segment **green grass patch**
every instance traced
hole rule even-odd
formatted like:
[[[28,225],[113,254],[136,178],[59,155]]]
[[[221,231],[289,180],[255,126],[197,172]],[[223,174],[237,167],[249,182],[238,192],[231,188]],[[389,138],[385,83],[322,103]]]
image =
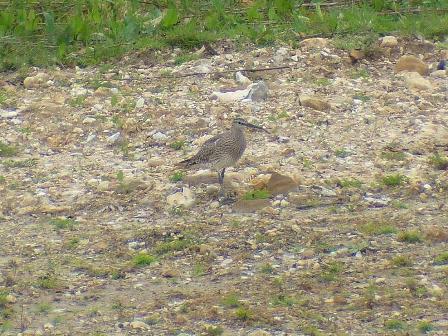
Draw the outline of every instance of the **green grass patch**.
[[[175,141],[169,145],[171,146],[170,147],[175,150],[180,150],[185,146],[185,142],[183,141]]]
[[[156,245],[154,249],[154,253],[161,255],[166,254],[172,252],[181,251],[186,249],[194,245],[194,241],[192,239],[188,238],[184,238],[180,239],[176,239],[168,241],[161,242]]]
[[[434,330],[434,326],[428,321],[422,321],[417,324],[416,328],[420,333],[424,334],[429,333],[433,330]]]
[[[403,321],[395,319],[390,319],[385,322],[385,328],[392,331],[397,331],[402,330],[406,328],[406,325]]]
[[[243,195],[243,199],[246,200],[266,199],[267,199],[272,195],[266,189],[262,189],[260,190],[255,190],[247,192]]]
[[[269,263],[266,263],[262,265],[260,269],[261,273],[267,274],[271,274],[275,271],[274,270],[273,266]]]
[[[361,188],[363,183],[359,180],[355,178],[346,178],[344,179],[340,179],[337,183],[337,185],[343,188]]]
[[[186,53],[188,54],[183,54],[176,57],[174,61],[175,65],[180,65],[187,62],[199,59],[199,55],[198,55],[194,53]]]
[[[229,293],[229,294],[223,297],[221,301],[222,304],[227,308],[236,308],[240,306],[241,305],[239,296],[235,293]]]
[[[219,336],[223,334],[224,333],[224,329],[220,326],[207,326],[205,330],[207,336]]]
[[[408,181],[408,177],[399,173],[395,174],[394,174],[383,176],[381,180],[382,184],[383,184],[386,186],[392,187],[396,187],[401,185]]]
[[[413,263],[411,259],[407,256],[400,255],[395,257],[391,260],[391,264],[394,266],[399,267],[409,267],[413,265]]]
[[[448,251],[440,254],[434,259],[434,264],[439,265],[447,265],[448,263]]]
[[[366,234],[371,235],[382,235],[393,234],[397,233],[398,230],[392,225],[384,223],[378,222],[370,222],[366,224],[365,224],[360,227],[360,231]]]
[[[71,218],[54,218],[49,221],[50,224],[54,226],[57,230],[62,230],[66,229],[70,230],[74,230],[75,226],[79,223],[77,221]]]
[[[46,274],[48,275],[41,276],[37,281],[37,286],[43,289],[55,289],[59,287],[60,281],[54,274]]]
[[[321,280],[326,282],[330,282],[337,281],[339,277],[343,270],[343,263],[339,262],[332,262],[327,265],[324,266],[320,275]]]
[[[155,262],[157,259],[156,257],[145,252],[141,252],[139,253],[133,257],[132,262],[135,267],[144,267],[149,265]]]
[[[394,161],[404,161],[406,158],[406,154],[403,152],[398,152],[386,151],[381,153],[381,157],[387,160]]]
[[[335,152],[335,156],[339,157],[340,158],[345,158],[351,155],[351,152],[344,148],[340,148],[342,149],[337,149]]]
[[[271,302],[273,306],[292,307],[296,302],[297,301],[293,298],[289,296],[280,294],[274,297]]]
[[[242,307],[237,308],[235,312],[235,315],[237,319],[242,321],[246,321],[252,318],[253,314],[251,310],[249,308],[241,306]]]
[[[402,231],[398,234],[397,239],[402,242],[409,243],[419,243],[423,241],[423,236],[419,231],[415,230],[409,230],[407,231]]]
[[[37,165],[38,159],[32,158],[31,159],[19,160],[13,160],[11,159],[3,160],[2,163],[6,168],[28,168],[33,167]]]
[[[444,157],[437,153],[429,158],[429,161],[431,165],[435,168],[439,170],[448,170],[448,157]]]
[[[0,141],[0,157],[11,157],[16,155],[17,153],[17,148],[13,146],[9,145],[6,144]]]
[[[176,172],[168,178],[172,182],[177,182],[182,181],[185,175],[185,173],[181,172]]]

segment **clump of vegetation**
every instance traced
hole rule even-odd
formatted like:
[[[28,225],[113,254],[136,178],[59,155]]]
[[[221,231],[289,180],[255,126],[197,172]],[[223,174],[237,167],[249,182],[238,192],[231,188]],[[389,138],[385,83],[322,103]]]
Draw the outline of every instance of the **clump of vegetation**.
[[[179,141],[174,141],[174,142],[170,144],[170,147],[175,150],[179,150],[183,148],[185,146],[185,142],[181,140],[177,140]]]
[[[182,64],[190,61],[199,59],[199,55],[195,53],[184,53],[186,54],[182,54],[176,57],[174,61],[175,65],[180,65]]]
[[[171,182],[177,182],[182,181],[185,175],[183,172],[175,172],[174,174],[169,177],[171,178],[169,178]]]
[[[403,321],[395,319],[392,319],[385,322],[385,328],[392,331],[396,331],[405,329],[406,325]]]
[[[2,163],[5,167],[10,168],[27,168],[36,166],[36,165],[38,161],[36,158],[29,158],[31,159],[18,160],[14,160],[10,159],[2,161]]]
[[[0,157],[11,157],[16,155],[17,153],[17,148],[13,146],[9,145],[6,144],[0,141]]]
[[[229,293],[229,294],[224,297],[223,297],[222,301],[221,301],[224,306],[228,308],[236,308],[240,306],[241,305],[239,297],[236,293]]]
[[[261,272],[265,274],[271,274],[275,271],[274,270],[273,266],[269,263],[266,263],[261,266]]]
[[[407,256],[400,255],[395,257],[391,260],[391,264],[398,267],[408,267],[413,265],[413,263],[411,259]]]
[[[64,229],[73,230],[78,223],[77,221],[71,218],[52,218],[49,223],[54,226],[57,230],[62,230]]]
[[[60,282],[60,281],[56,276],[55,274],[49,273],[45,275],[40,277],[39,278],[37,282],[38,287],[39,287],[43,289],[54,289],[58,287]]]
[[[236,309],[235,314],[236,318],[240,320],[245,321],[251,319],[253,315],[252,311],[248,308],[243,306],[240,306],[240,307]]]
[[[419,231],[415,230],[411,230],[407,231],[403,231],[398,234],[397,239],[402,242],[411,243],[418,243],[423,241],[423,237],[421,233]]]
[[[406,155],[404,152],[398,151],[386,151],[381,153],[381,157],[387,160],[396,161],[402,161],[406,159]]]
[[[408,181],[408,177],[399,173],[396,174],[388,175],[382,177],[382,183],[386,186],[394,187],[399,186]]]
[[[193,276],[198,277],[205,275],[206,271],[206,269],[204,265],[200,263],[196,263],[193,267],[192,274]]]
[[[343,188],[361,188],[361,187],[363,183],[359,180],[355,178],[345,178],[347,179],[342,179],[337,182],[337,185]]]
[[[429,158],[429,161],[432,166],[439,170],[448,170],[448,157],[443,157],[438,153]]]
[[[323,281],[328,282],[335,281],[339,278],[338,277],[343,270],[343,264],[340,262],[332,262],[327,265],[324,266],[321,275],[320,273],[320,277]]]
[[[369,223],[362,225],[360,229],[362,232],[371,235],[378,235],[393,234],[397,233],[397,228],[392,225],[380,222],[369,222]]]
[[[142,267],[147,266],[153,263],[157,260],[156,257],[153,256],[145,252],[141,252],[139,253],[133,257],[132,261],[134,266],[137,267]]]
[[[269,192],[265,189],[261,189],[259,190],[255,190],[247,192],[243,195],[243,199],[246,200],[266,199],[271,196]]]
[[[447,265],[448,263],[448,251],[440,254],[434,259],[434,264],[439,265]]]
[[[208,336],[218,336],[223,334],[224,333],[224,329],[220,326],[207,326],[205,331]]]
[[[421,333],[425,334],[431,332],[434,328],[432,324],[428,321],[422,321],[417,324],[417,330]]]
[[[281,294],[276,296],[272,299],[272,305],[276,306],[289,307],[294,306],[292,305],[296,304],[296,300],[292,297],[285,295]]]
[[[194,244],[193,240],[189,238],[179,238],[181,239],[177,239],[161,242],[156,245],[154,249],[154,252],[158,254],[164,254],[177,251],[181,251],[186,249],[190,247]]]
[[[345,158],[351,155],[352,153],[348,150],[344,148],[340,148],[342,149],[338,149],[335,151],[335,155],[340,158]]]

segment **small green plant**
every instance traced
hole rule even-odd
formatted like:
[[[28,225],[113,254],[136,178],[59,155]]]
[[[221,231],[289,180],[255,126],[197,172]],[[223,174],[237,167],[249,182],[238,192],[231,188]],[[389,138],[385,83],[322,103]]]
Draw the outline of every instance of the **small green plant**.
[[[6,144],[0,141],[0,157],[11,157],[16,155],[17,153],[17,148],[13,146],[9,145]]]
[[[174,61],[175,65],[180,65],[187,62],[199,59],[199,55],[195,53],[186,53],[188,54],[183,54],[176,57]]]
[[[393,234],[397,233],[397,228],[392,225],[384,223],[378,222],[369,222],[369,223],[362,225],[360,229],[362,232],[371,235],[380,235]]]
[[[269,263],[266,263],[261,266],[261,272],[265,274],[271,274],[275,271],[274,270],[273,266]]]
[[[385,328],[389,330],[394,331],[403,330],[406,326],[404,322],[400,320],[394,319],[392,319],[385,322]]]
[[[327,86],[331,84],[331,80],[327,78],[323,77],[319,78],[318,78],[314,80],[314,84],[318,86]]]
[[[6,179],[3,175],[0,175],[0,184],[1,184],[5,183]]]
[[[411,243],[418,243],[423,241],[423,237],[421,233],[419,231],[415,230],[411,230],[407,231],[403,231],[398,234],[397,239],[402,242]]]
[[[50,224],[54,226],[57,230],[61,230],[66,229],[73,230],[78,223],[77,221],[71,218],[55,218],[50,220]]]
[[[407,204],[399,200],[394,200],[391,202],[391,206],[394,208],[399,209],[407,209],[410,207]]]
[[[117,129],[122,129],[124,126],[124,122],[123,117],[122,119],[119,115],[115,115],[113,116],[112,116],[111,120],[114,125]]]
[[[437,265],[447,265],[448,263],[448,251],[440,254],[434,259],[434,264]]]
[[[359,94],[357,94],[353,96],[353,99],[359,100],[363,102],[366,102],[370,100],[371,98],[371,97],[361,93]]]
[[[340,273],[342,272],[343,268],[343,264],[340,262],[332,262],[327,265],[325,265],[320,276],[321,279],[326,282],[336,281],[337,280]]]
[[[73,98],[71,98],[68,102],[68,104],[72,107],[83,107],[85,104],[86,96],[82,95],[80,95]]]
[[[250,309],[246,307],[240,306],[240,307],[236,309],[235,314],[236,318],[242,321],[246,321],[250,319],[252,316],[253,315],[251,310]]]
[[[132,261],[134,266],[137,267],[142,267],[147,266],[153,263],[157,260],[156,257],[153,256],[145,252],[141,252],[139,253],[133,257]]]
[[[154,252],[160,255],[172,252],[185,250],[186,249],[190,247],[194,244],[194,240],[187,238],[184,238],[180,239],[176,239],[168,241],[158,243],[154,248]]]
[[[420,333],[425,334],[431,332],[434,328],[432,324],[428,321],[422,321],[417,324],[417,329]]]
[[[73,238],[68,241],[68,246],[70,249],[74,249],[75,248],[79,245],[80,239],[76,237]]]
[[[240,307],[241,303],[240,302],[239,296],[235,293],[229,293],[229,294],[224,297],[223,296],[222,303],[223,305],[228,308],[235,308]]]
[[[398,151],[385,151],[381,153],[381,157],[387,160],[394,161],[403,161],[406,159],[406,155],[404,152]]]
[[[171,178],[169,178],[171,182],[177,182],[182,181],[185,175],[183,172],[175,172],[174,174],[169,177]]]
[[[293,306],[296,302],[296,300],[289,296],[280,294],[282,295],[280,295],[275,296],[272,300],[272,305],[276,306],[289,307]]]
[[[255,190],[247,192],[243,195],[243,199],[246,200],[247,200],[266,199],[270,197],[270,193],[265,189],[260,189],[262,190]]]
[[[349,76],[354,79],[362,78],[366,78],[370,77],[370,74],[368,70],[364,68],[358,68],[360,69],[352,70]]]
[[[335,155],[340,158],[345,158],[351,155],[351,152],[344,148],[340,148],[342,149],[338,149],[335,151]]]
[[[48,302],[42,302],[38,304],[37,303],[36,310],[38,313],[46,315],[51,312],[52,308],[53,309],[50,303]]]
[[[176,141],[170,144],[170,147],[175,150],[179,150],[183,148],[185,146],[185,142],[180,140]]]
[[[40,277],[39,278],[37,282],[38,287],[42,288],[43,289],[54,289],[58,287],[60,282],[56,275],[52,274],[48,274]]]
[[[407,177],[404,175],[397,173],[398,174],[387,175],[382,177],[382,182],[385,186],[394,187],[402,185],[403,183],[408,181],[408,177]]]
[[[206,269],[204,265],[200,263],[196,263],[193,267],[192,274],[195,277],[199,277],[205,275],[206,271]]]
[[[407,256],[402,255],[394,257],[391,261],[391,263],[393,266],[400,267],[409,267],[413,265],[412,261],[411,260],[408,256]]]
[[[362,184],[363,184],[360,180],[353,178],[349,178],[345,179],[342,179],[337,182],[337,185],[343,188],[361,188]]]
[[[32,159],[18,160],[14,160],[10,159],[2,161],[2,163],[5,167],[10,168],[26,168],[33,167],[37,165],[38,159],[34,158],[30,158]]]
[[[432,166],[439,170],[448,170],[448,157],[443,157],[438,153],[429,158],[429,161]]]
[[[205,332],[206,332],[208,336],[219,336],[223,334],[224,333],[224,329],[220,326],[207,326]]]

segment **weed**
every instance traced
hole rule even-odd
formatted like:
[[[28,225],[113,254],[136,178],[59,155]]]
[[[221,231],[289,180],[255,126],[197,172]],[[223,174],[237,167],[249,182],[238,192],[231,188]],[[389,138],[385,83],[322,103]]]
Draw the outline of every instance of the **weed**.
[[[369,222],[369,223],[362,225],[360,229],[363,233],[371,235],[380,235],[393,234],[397,233],[397,229],[392,225],[384,223],[378,222]]]
[[[158,243],[154,248],[154,252],[160,255],[168,253],[177,251],[181,251],[188,248],[194,244],[194,243],[191,239],[187,238],[182,238],[184,239],[175,239],[170,241],[162,242]]]
[[[12,160],[10,159],[2,161],[2,163],[5,167],[10,168],[26,168],[33,167],[37,165],[38,160],[34,158],[30,158],[32,159],[18,160]]]
[[[199,57],[199,55],[195,53],[185,53],[187,54],[183,54],[176,57],[174,61],[175,65],[180,65],[187,62],[194,60],[197,60]]]
[[[448,252],[444,252],[440,254],[434,259],[434,264],[437,265],[447,265],[448,263]]]
[[[0,184],[1,184],[5,183],[6,179],[3,175],[0,175]]]
[[[37,303],[36,310],[38,313],[46,315],[51,312],[53,308],[49,302],[42,302],[38,304]]]
[[[353,96],[353,99],[359,100],[363,102],[366,102],[370,100],[372,98],[364,94],[360,93],[361,94],[357,94]]]
[[[296,300],[289,296],[280,294],[282,295],[280,295],[275,296],[272,300],[272,305],[276,306],[289,307],[293,306],[296,302]]]
[[[180,140],[178,141],[176,141],[170,144],[170,147],[175,150],[179,150],[183,148],[185,146],[185,142]]]
[[[391,206],[394,208],[399,209],[407,209],[410,207],[407,204],[399,200],[394,200],[391,202]]]
[[[223,334],[224,333],[224,329],[220,326],[207,326],[205,331],[208,336],[219,336]]]
[[[147,266],[153,263],[157,260],[156,257],[153,256],[145,252],[140,252],[140,253],[134,256],[132,260],[134,266],[137,267],[142,267]]]
[[[206,274],[206,269],[204,265],[199,263],[196,263],[193,267],[192,274],[193,276],[198,277],[202,276]]]
[[[368,78],[370,75],[367,69],[363,68],[358,68],[360,69],[352,70],[352,72],[351,70],[350,77],[354,79],[363,78]]]
[[[273,114],[268,117],[268,120],[274,122],[283,119],[289,118],[289,114],[285,111],[283,111],[277,114]]]
[[[345,158],[351,155],[351,152],[344,148],[340,149],[337,149],[335,152],[335,156],[339,157],[340,158]]]
[[[51,219],[49,223],[54,226],[57,230],[61,230],[66,229],[73,230],[74,228],[78,223],[77,221],[71,218],[53,218],[55,219]]]
[[[240,302],[239,296],[235,293],[230,293],[224,297],[221,302],[222,302],[223,305],[228,308],[235,308],[240,307],[241,303]]]
[[[327,79],[329,78],[322,77],[320,78],[318,78],[314,80],[314,84],[318,86],[327,86],[331,84],[331,80]]]
[[[386,151],[381,153],[381,157],[387,160],[396,161],[402,161],[406,159],[406,155],[404,152]]]
[[[319,329],[313,326],[308,326],[310,325],[306,326],[303,329],[304,334],[310,336],[321,336],[325,335],[323,333],[319,331]]]
[[[349,178],[345,179],[342,179],[337,182],[337,185],[343,188],[361,188],[362,184],[363,184],[360,180],[353,178]]]
[[[80,95],[73,98],[71,98],[68,102],[68,104],[72,107],[83,107],[85,104],[86,96],[82,95]]]
[[[53,274],[46,274],[48,275],[41,276],[37,281],[37,286],[43,289],[54,289],[58,287],[59,285],[59,279]]]
[[[71,239],[68,242],[68,246],[70,249],[74,249],[79,245],[80,239],[76,237]]]
[[[272,274],[274,271],[274,269],[272,265],[268,263],[266,263],[262,265],[260,270],[261,270],[262,273],[267,274]]]
[[[170,176],[169,180],[172,182],[177,182],[182,181],[185,175],[183,172],[175,172],[174,174]]]
[[[406,326],[404,322],[400,320],[394,319],[392,319],[385,322],[385,328],[389,330],[394,331],[403,330]]]
[[[419,332],[425,334],[431,332],[434,328],[432,324],[428,321],[422,321],[418,323],[416,327]]]
[[[429,161],[432,166],[439,170],[448,170],[448,157],[443,157],[438,153],[429,158]]]
[[[419,231],[415,230],[411,230],[407,231],[403,231],[398,234],[397,239],[402,242],[411,243],[418,243],[423,241],[423,237],[421,233]]]
[[[382,182],[385,186],[394,187],[402,185],[403,183],[408,181],[408,177],[399,173],[395,174],[383,176],[381,180]]]
[[[0,157],[11,157],[16,155],[17,153],[17,148],[13,146],[9,145],[6,144],[0,141]]]
[[[413,263],[409,257],[407,256],[400,255],[395,257],[391,260],[391,264],[394,266],[399,267],[409,267],[413,265]]]
[[[247,200],[266,199],[270,197],[270,193],[265,189],[260,189],[262,190],[256,190],[247,192],[243,195],[243,199],[246,200]]]
[[[252,311],[246,307],[240,306],[242,307],[237,308],[236,312],[235,310],[235,315],[237,319],[244,321],[246,321],[250,319],[253,315]]]
[[[325,265],[320,276],[321,279],[326,282],[336,281],[338,277],[338,275],[342,272],[343,268],[343,264],[340,262],[332,262],[327,265]]]

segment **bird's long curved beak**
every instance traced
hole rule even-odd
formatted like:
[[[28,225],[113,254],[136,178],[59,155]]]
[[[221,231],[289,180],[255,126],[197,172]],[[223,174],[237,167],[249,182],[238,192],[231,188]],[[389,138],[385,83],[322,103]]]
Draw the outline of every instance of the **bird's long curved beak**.
[[[270,134],[270,132],[262,127],[246,122],[243,125],[249,128],[251,128],[261,130],[269,134]]]

